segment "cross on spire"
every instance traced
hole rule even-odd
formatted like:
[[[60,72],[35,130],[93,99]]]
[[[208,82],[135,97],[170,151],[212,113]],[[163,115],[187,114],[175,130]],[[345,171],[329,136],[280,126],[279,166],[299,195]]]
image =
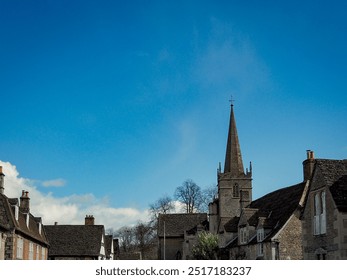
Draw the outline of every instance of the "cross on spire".
[[[229,101],[232,107],[234,104],[235,99],[234,101],[232,94]]]

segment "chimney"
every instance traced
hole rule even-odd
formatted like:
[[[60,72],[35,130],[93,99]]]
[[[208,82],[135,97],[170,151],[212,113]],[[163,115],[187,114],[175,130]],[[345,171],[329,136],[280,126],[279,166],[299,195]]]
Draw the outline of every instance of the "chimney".
[[[20,198],[20,211],[25,214],[28,214],[30,211],[30,199],[28,194],[30,194],[28,193],[30,192],[22,190],[24,191],[22,191],[22,196]]]
[[[93,215],[86,215],[85,220],[85,225],[94,225],[95,217],[94,219]]]
[[[3,172],[3,168],[4,167],[0,166],[0,194],[4,194],[4,176],[5,176]]]
[[[315,160],[314,159],[314,152],[310,150],[308,150],[306,151],[307,155],[307,159],[303,162],[303,169],[304,181],[310,180],[313,172]]]

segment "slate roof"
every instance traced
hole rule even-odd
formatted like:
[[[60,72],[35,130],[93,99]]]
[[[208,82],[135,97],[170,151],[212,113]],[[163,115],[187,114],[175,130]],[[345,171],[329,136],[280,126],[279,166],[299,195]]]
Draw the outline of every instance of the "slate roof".
[[[104,233],[104,225],[54,225],[52,226],[45,226],[46,231],[49,243],[50,243],[49,254],[50,257],[76,257],[80,256],[87,257],[98,257],[100,253],[102,237]]]
[[[329,188],[332,185],[343,176],[347,174],[347,160],[340,160],[320,159],[316,159],[315,161],[316,167],[314,168],[319,168],[322,174],[326,184]]]
[[[0,194],[0,226],[5,229],[8,230],[9,230],[13,227],[14,227],[13,217],[12,217],[10,205],[6,196],[2,194]]]
[[[259,221],[259,217],[263,217],[265,219],[263,224],[264,228],[271,230],[267,237],[267,238],[271,238],[286,222],[294,212],[299,207],[299,203],[303,193],[305,185],[305,183],[302,183],[277,190],[266,195],[254,201],[246,208],[241,217],[234,217],[227,222],[224,227],[225,231],[230,232],[238,232],[238,228],[240,221],[246,222],[250,225],[256,227]],[[232,246],[232,244],[228,244],[228,246]]]
[[[264,214],[268,214],[267,215],[264,222],[264,228],[272,229],[274,234],[282,227],[294,212],[299,207],[299,203],[303,193],[305,186],[305,182],[295,185],[277,190],[266,195],[258,199],[253,201],[249,206],[249,208],[255,208],[259,210],[249,219],[250,223],[255,226],[256,225],[255,221],[258,221],[258,217],[264,217]]]
[[[241,217],[234,216],[236,217],[234,217],[227,222],[224,226],[225,231],[228,232],[238,232],[238,226],[240,218]]]
[[[31,239],[42,244],[48,245],[48,242],[45,233],[44,227],[41,224],[41,234],[39,230],[39,225],[41,222],[41,218],[35,217],[30,213],[26,214],[19,211],[18,220],[15,219],[14,208],[15,205],[18,205],[18,198],[7,198],[7,196],[3,194],[0,194],[0,223],[2,227],[8,230],[14,230],[19,233],[26,236],[26,237]],[[29,228],[27,225],[26,219],[29,214]]]
[[[158,237],[164,237],[164,221],[165,223],[165,237],[184,237],[184,232],[192,229],[198,225],[204,223],[207,219],[207,213],[186,213],[182,214],[159,214],[158,223]]]
[[[336,206],[338,210],[343,212],[347,212],[347,160],[340,160],[320,159],[316,159],[315,165],[316,164],[315,168],[321,172],[325,184],[329,189],[335,202]]]
[[[344,175],[331,186],[330,187],[330,191],[337,207],[339,211],[343,212],[347,212],[347,175]]]

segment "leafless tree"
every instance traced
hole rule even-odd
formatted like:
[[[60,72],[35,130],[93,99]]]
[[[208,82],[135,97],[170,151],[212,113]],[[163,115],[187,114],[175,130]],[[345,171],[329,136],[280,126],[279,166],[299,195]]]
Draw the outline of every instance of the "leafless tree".
[[[124,226],[116,231],[116,235],[118,238],[120,243],[120,247],[123,252],[127,252],[131,250],[134,245],[135,239],[135,233],[134,228],[126,226]]]
[[[173,209],[174,211],[174,204],[172,200],[168,195],[165,195],[153,203],[149,205],[149,210],[151,214],[152,218],[152,222],[155,224],[160,213],[161,214],[165,214],[170,213]]]
[[[186,213],[189,213],[200,212],[203,201],[203,198],[201,189],[193,180],[189,179],[185,180],[182,185],[176,188],[175,194],[175,198],[184,205],[184,206]]]
[[[214,201],[215,197],[216,197],[218,192],[218,188],[216,184],[214,184],[207,187],[202,190],[202,197],[203,201],[201,207],[201,211],[206,212],[208,212],[208,207],[210,203]]]
[[[142,257],[145,259],[150,256],[147,256],[151,250],[149,250],[155,246],[156,246],[157,241],[155,231],[154,233],[153,227],[149,224],[141,222],[140,222],[134,227],[135,241],[135,245],[137,250],[141,252]]]

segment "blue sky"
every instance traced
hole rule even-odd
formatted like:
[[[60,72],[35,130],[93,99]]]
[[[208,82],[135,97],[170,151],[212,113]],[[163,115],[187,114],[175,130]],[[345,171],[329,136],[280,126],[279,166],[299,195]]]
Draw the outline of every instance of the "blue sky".
[[[235,100],[235,113],[245,168],[252,160],[254,199],[276,189],[300,182],[302,178],[302,162],[305,158],[306,149],[313,149],[317,158],[345,159],[347,152],[347,131],[346,127],[347,107],[346,83],[347,79],[347,3],[343,1],[81,1],[10,1],[0,0],[0,79],[1,115],[0,160],[19,172],[14,175],[17,179],[24,178],[43,197],[49,196],[66,202],[64,198],[92,196],[95,204],[103,204],[112,209],[129,208],[144,212],[149,204],[165,194],[172,195],[176,187],[189,177],[202,187],[215,184],[218,162],[224,162],[231,94]]]

